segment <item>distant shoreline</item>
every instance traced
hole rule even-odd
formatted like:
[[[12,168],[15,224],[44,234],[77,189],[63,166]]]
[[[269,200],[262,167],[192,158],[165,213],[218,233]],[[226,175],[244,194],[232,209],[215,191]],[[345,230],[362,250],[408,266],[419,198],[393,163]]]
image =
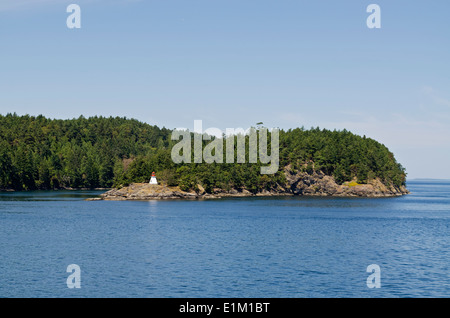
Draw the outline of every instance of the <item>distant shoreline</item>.
[[[406,179],[406,182],[417,181],[450,181],[450,177],[449,179],[442,178],[444,179],[440,178],[417,178],[413,179]]]
[[[11,193],[15,192],[19,193],[34,192],[49,191],[47,192],[67,191],[108,191],[114,188],[86,188],[82,187],[84,188],[69,188],[49,189],[44,189],[28,190],[24,190],[4,189],[0,189],[0,193],[4,192],[5,193]]]

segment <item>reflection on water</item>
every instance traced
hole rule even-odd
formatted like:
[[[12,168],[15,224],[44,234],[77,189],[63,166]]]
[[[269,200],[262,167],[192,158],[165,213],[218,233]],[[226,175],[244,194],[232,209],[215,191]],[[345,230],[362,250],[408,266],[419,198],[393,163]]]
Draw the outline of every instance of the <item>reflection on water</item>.
[[[57,191],[28,191],[6,192],[0,192],[0,201],[49,201],[76,200],[85,199],[95,197],[106,191],[90,190],[59,190]]]

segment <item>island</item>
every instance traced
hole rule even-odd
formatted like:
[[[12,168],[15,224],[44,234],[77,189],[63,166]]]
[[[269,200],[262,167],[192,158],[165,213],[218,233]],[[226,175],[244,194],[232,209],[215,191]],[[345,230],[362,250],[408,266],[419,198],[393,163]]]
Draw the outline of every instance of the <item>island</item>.
[[[319,196],[358,197],[394,197],[410,193],[406,187],[406,172],[403,166],[397,162],[393,153],[383,144],[369,137],[356,135],[349,131],[299,127],[287,130],[279,130],[279,168],[272,174],[262,174],[260,169],[266,165],[260,161],[254,162],[214,163],[174,162],[171,151],[179,140],[172,140],[173,130],[122,117],[98,117],[67,119],[51,119],[41,116],[8,114],[0,117],[0,190],[13,191],[75,189],[110,189],[97,199],[103,200],[197,199],[257,196]],[[159,184],[149,184],[152,172],[156,172]],[[201,141],[204,148],[218,136]],[[228,136],[222,138],[237,138],[237,136]],[[191,132],[191,139],[197,138]]]

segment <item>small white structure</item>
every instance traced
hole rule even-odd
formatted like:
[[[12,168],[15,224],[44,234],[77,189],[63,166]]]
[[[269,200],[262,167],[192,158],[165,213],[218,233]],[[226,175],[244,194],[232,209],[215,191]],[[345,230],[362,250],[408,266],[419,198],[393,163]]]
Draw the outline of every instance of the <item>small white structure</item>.
[[[156,184],[158,184],[155,174],[155,172],[153,172],[149,183],[152,184],[158,185]]]

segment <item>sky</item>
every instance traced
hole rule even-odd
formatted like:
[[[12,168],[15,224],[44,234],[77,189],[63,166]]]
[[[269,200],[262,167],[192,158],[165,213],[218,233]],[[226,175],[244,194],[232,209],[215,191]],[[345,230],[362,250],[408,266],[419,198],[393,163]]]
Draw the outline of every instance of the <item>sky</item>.
[[[0,0],[0,114],[11,113],[37,115],[41,114],[51,118],[76,118],[80,116],[123,116],[170,129],[181,127],[193,128],[194,120],[203,120],[203,128],[248,128],[262,121],[265,127],[347,129],[358,135],[365,135],[386,145],[405,168],[409,178],[450,178],[450,28],[450,2],[446,0],[421,1],[341,0],[163,0]],[[81,29],[67,28],[67,5],[77,3],[81,9]],[[367,28],[367,5],[378,4],[381,9],[381,29]]]

